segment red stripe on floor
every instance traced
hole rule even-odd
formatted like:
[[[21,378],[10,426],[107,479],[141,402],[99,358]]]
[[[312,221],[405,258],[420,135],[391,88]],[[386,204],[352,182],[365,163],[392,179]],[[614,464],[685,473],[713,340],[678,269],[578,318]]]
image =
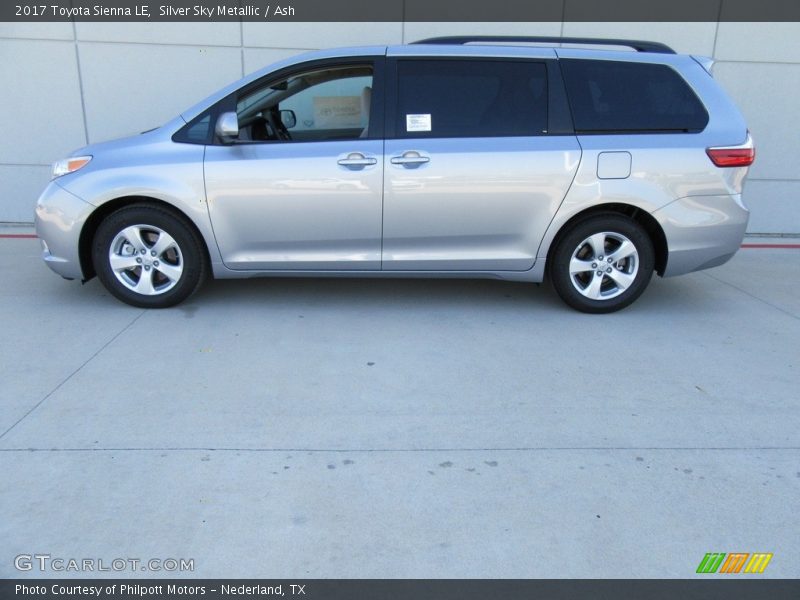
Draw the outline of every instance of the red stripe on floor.
[[[800,249],[800,244],[769,244],[767,243],[763,244],[759,243],[747,244],[741,244],[741,248],[754,249]]]

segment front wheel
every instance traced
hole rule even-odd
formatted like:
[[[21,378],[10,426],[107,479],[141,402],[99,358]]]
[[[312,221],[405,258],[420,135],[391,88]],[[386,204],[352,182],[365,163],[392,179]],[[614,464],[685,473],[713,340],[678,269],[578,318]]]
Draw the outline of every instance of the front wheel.
[[[652,276],[655,261],[653,245],[646,231],[636,222],[624,216],[615,214],[604,214],[590,217],[575,224],[563,235],[554,250],[550,264],[550,276],[557,293],[570,306],[580,311],[590,313],[607,313],[619,310],[629,305],[640,296],[647,286]]]
[[[193,229],[183,220],[169,211],[153,205],[136,204],[123,208],[109,215],[99,226],[95,235],[92,250],[92,259],[98,277],[111,294],[130,305],[145,308],[164,308],[176,305],[192,295],[200,286],[206,275],[206,263],[201,241]]]

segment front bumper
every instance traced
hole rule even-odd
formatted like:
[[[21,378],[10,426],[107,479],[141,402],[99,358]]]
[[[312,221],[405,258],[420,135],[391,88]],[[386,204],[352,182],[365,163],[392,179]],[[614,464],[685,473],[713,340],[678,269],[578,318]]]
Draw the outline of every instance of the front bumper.
[[[679,199],[654,212],[653,216],[658,220],[665,234],[668,248],[668,257],[664,277],[673,276],[718,266],[728,261],[739,249],[743,240],[749,218],[749,210],[742,204],[741,195],[698,196]]]
[[[80,233],[86,220],[94,209],[94,207],[66,190],[55,181],[51,181],[38,199],[35,214],[35,222],[36,232],[42,243],[43,250],[42,257],[45,262],[54,272],[68,279],[84,279],[80,261],[79,246]]]

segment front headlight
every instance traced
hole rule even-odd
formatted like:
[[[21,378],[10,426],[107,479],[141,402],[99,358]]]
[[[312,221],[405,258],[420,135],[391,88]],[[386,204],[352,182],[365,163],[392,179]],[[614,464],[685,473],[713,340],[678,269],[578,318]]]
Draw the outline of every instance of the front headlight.
[[[73,157],[60,160],[53,164],[52,175],[53,179],[76,171],[80,169],[90,162],[93,156],[81,156],[79,157]]]

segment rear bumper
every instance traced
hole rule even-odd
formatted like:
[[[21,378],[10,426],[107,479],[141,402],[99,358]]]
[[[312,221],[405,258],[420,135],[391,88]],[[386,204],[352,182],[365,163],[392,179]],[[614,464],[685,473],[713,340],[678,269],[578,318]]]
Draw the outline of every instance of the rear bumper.
[[[665,233],[668,249],[668,257],[664,277],[673,276],[718,266],[728,261],[739,249],[744,237],[749,217],[749,211],[742,203],[740,195],[722,195],[720,196],[698,196],[679,199],[654,212],[653,216],[657,219]]]
[[[43,252],[42,257],[48,267],[61,276],[70,279],[84,279],[79,257],[79,240],[82,227],[94,207],[67,191],[52,180],[41,195],[36,206],[35,222],[36,232],[42,243]]]

